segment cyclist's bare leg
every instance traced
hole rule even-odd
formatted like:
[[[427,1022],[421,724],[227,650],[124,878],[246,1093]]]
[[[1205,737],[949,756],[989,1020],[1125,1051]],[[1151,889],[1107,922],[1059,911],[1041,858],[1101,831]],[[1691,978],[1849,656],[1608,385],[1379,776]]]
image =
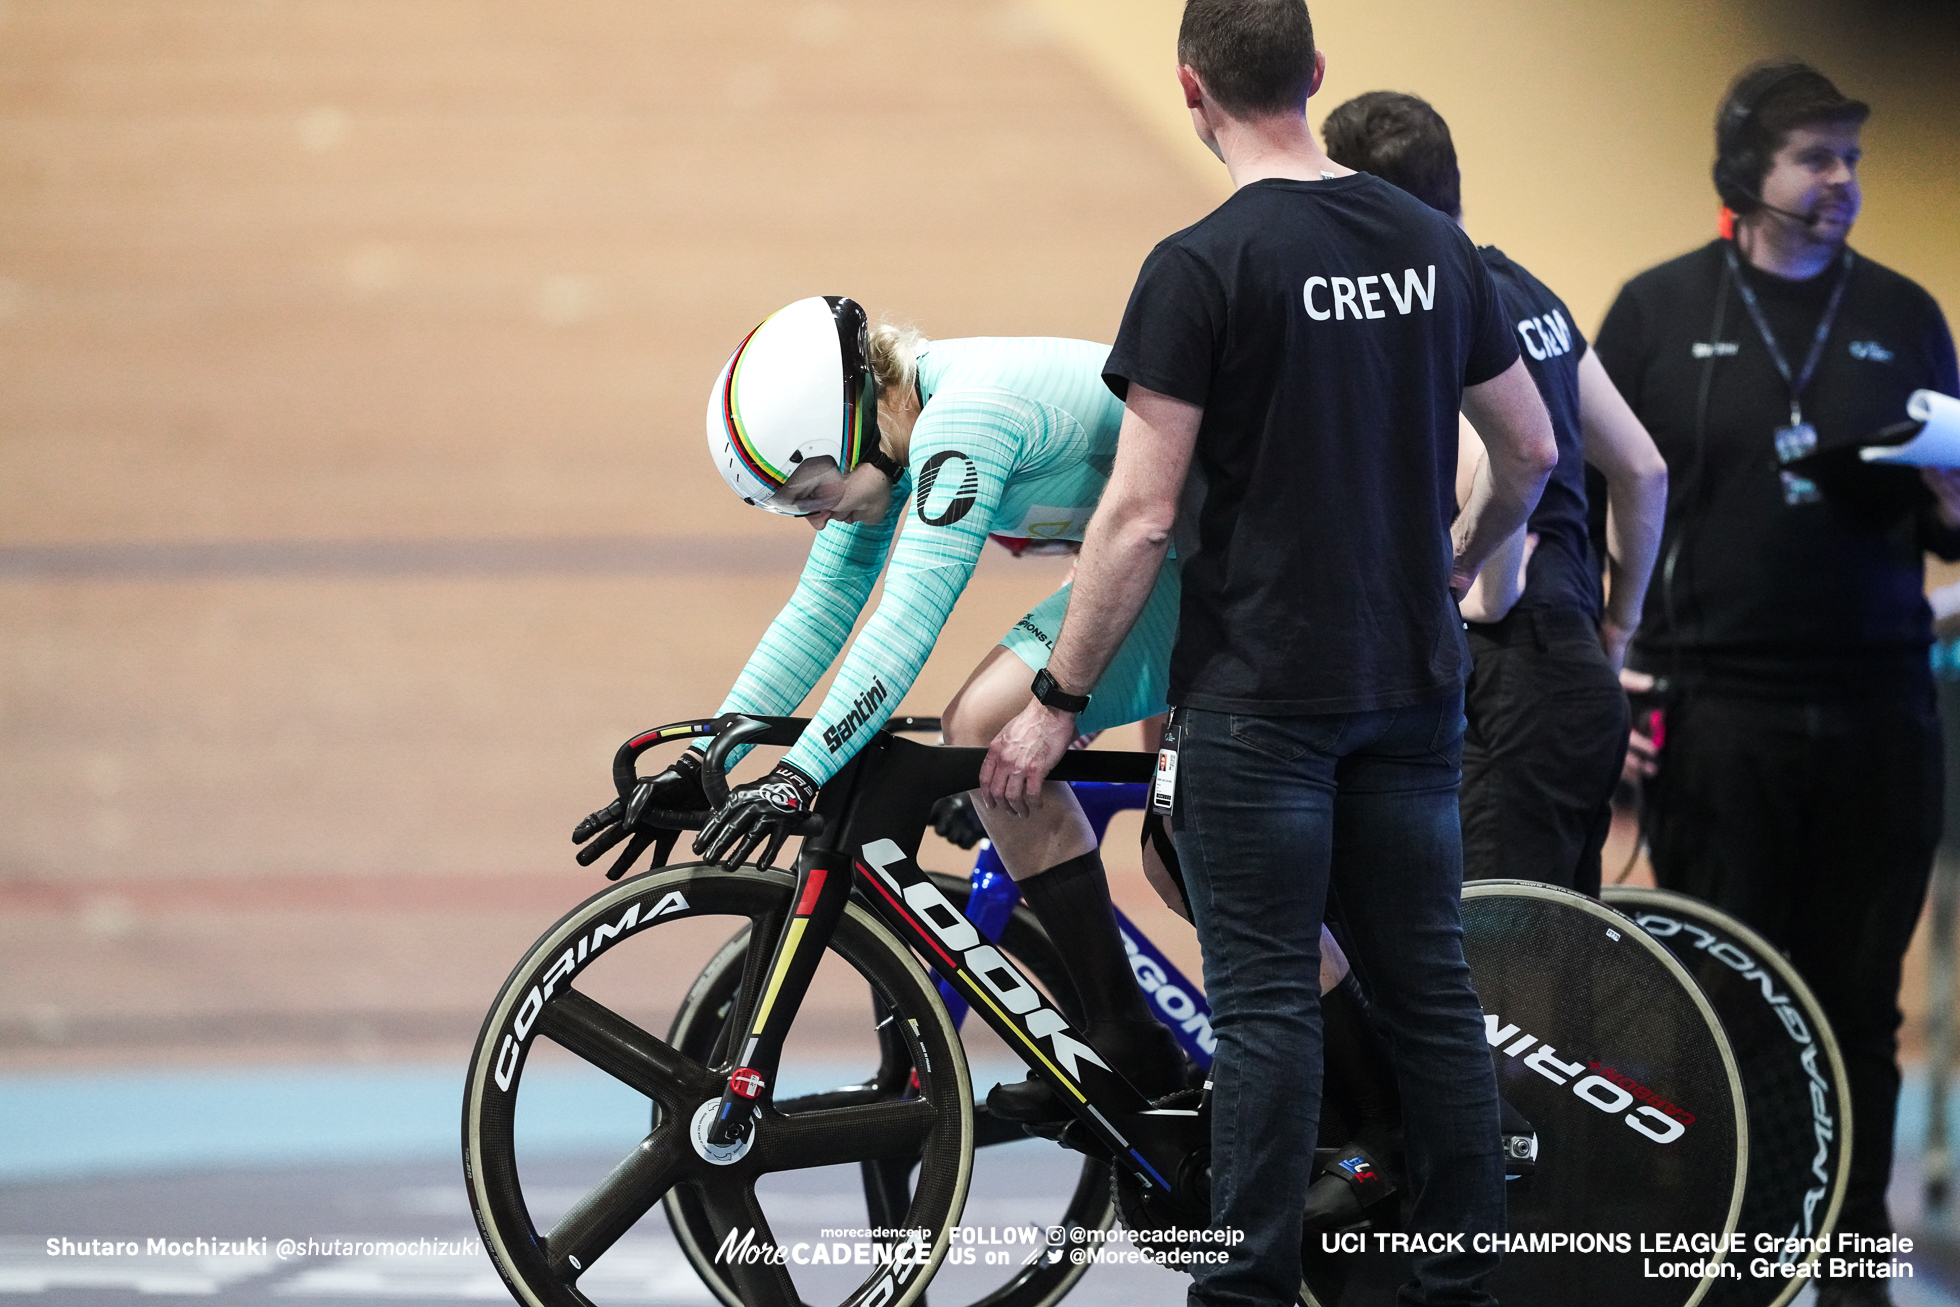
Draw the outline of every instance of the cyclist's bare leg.
[[[1043,803],[1019,818],[1003,806],[990,811],[975,798],[974,806],[1010,875],[1018,882],[1097,848],[1094,832],[1066,784],[1051,782],[1043,786]],[[986,655],[942,713],[942,732],[946,745],[985,748],[1004,725],[1030,702],[1030,668],[1006,647],[997,645]]]
[[[1146,1096],[1162,1095],[1183,1086],[1183,1058],[1172,1035],[1150,1012],[1135,981],[1116,923],[1097,840],[1072,791],[1065,784],[1048,784],[1041,804],[1019,818],[1003,807],[990,810],[976,801],[975,808],[1022,895],[1052,936],[1070,938],[1072,946],[1061,955],[1079,1000],[1086,1035],[1112,1066]],[[1030,700],[1028,665],[1002,645],[988,653],[942,715],[942,732],[948,745],[984,747]],[[1018,1121],[1066,1119],[1067,1111],[1045,1082],[1034,1077],[1017,1085],[998,1085],[986,1101],[995,1115]]]

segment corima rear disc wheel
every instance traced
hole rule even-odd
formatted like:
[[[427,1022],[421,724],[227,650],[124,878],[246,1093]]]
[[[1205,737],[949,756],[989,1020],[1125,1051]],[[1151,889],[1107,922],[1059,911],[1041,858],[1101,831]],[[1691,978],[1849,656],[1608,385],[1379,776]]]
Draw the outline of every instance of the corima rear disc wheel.
[[[1816,1253],[1797,1250],[1790,1240],[1828,1237],[1835,1224],[1848,1177],[1851,1143],[1848,1089],[1837,1043],[1816,999],[1788,961],[1763,938],[1722,911],[1687,895],[1641,887],[1611,886],[1604,891],[1605,902],[1629,916],[1684,964],[1708,997],[1732,1042],[1750,1112],[1749,1163],[1738,1230],[1746,1235],[1751,1258],[1791,1262],[1815,1260]],[[1777,1276],[1718,1281],[1701,1307],[1780,1307],[1796,1295],[1807,1280]]]
[[[469,1067],[462,1123],[468,1193],[487,1249],[517,1301],[539,1307],[647,1298],[714,1304],[656,1208],[671,1192],[686,1194],[717,1245],[709,1252],[744,1307],[796,1307],[805,1302],[862,1307],[909,1307],[942,1259],[966,1197],[974,1143],[971,1085],[957,1034],[924,971],[891,932],[855,903],[846,908],[788,1041],[777,1083],[763,1086],[752,1134],[732,1149],[709,1146],[704,1127],[732,1071],[724,1047],[694,1057],[648,1031],[668,1028],[693,978],[737,929],[773,939],[789,911],[793,878],[785,872],[730,871],[698,865],[649,872],[608,888],[567,915],[535,944],[507,981],[486,1019]],[[917,1233],[895,1243],[867,1235],[863,1216],[830,1200],[834,1178],[893,1157],[920,1158],[919,1179],[893,1225]],[[549,1140],[584,1131],[602,1095],[623,1103],[628,1133],[606,1156],[617,1161],[569,1184]],[[796,1082],[837,1079],[836,1067],[862,1062],[870,1072],[888,1057],[907,1064],[901,1091],[816,1104]],[[826,1018],[848,992],[854,1011],[867,987],[887,1019],[843,1027]],[[758,967],[751,969],[737,1003],[753,1004]]]
[[[1677,959],[1629,919],[1581,895],[1536,883],[1484,880],[1465,885],[1462,909],[1466,954],[1484,1013],[1499,1090],[1537,1129],[1536,1175],[1507,1183],[1508,1252],[1487,1287],[1501,1302],[1599,1307],[1694,1307],[1726,1272],[1703,1252],[1651,1253],[1657,1237],[1689,1232],[1720,1240],[1737,1228],[1747,1162],[1747,1119],[1736,1061],[1714,1010]],[[1310,1238],[1303,1252],[1310,1302],[1325,1307],[1390,1301],[1409,1272],[1407,1259],[1389,1253],[1329,1254]]]
[[[1068,1293],[1090,1267],[1067,1256],[1084,1242],[1068,1237],[1071,1230],[1105,1230],[1114,1218],[1109,1165],[1030,1138],[1014,1123],[994,1120],[982,1104],[975,1103],[977,1160],[967,1203],[967,1221],[990,1241],[968,1250],[959,1246],[936,1276],[931,1298],[938,1304],[967,1302],[969,1307],[1050,1307]],[[697,978],[669,1032],[668,1041],[681,1052],[707,1061],[729,1028],[747,961],[748,932],[732,937]],[[1000,947],[1073,1012],[1066,974],[1054,946],[1026,906],[1017,906],[1001,936]],[[677,1239],[699,1276],[726,1305],[739,1300],[712,1256],[715,1245],[699,1203],[683,1189],[671,1190],[664,1203]],[[787,1113],[833,1103],[870,1101],[903,1091],[911,1065],[895,1046],[859,1083],[826,1088],[778,1106]],[[881,1224],[878,1209],[904,1201],[910,1192],[912,1165],[900,1157],[865,1168],[863,1212],[871,1224]],[[965,878],[928,873],[949,899],[961,902],[969,885]],[[863,1008],[867,1024],[882,1019],[875,1001]],[[1000,1236],[1007,1230],[1038,1237],[1008,1241]],[[955,1264],[963,1253],[972,1256],[973,1265]],[[981,1262],[988,1253],[1002,1259],[997,1265]],[[1059,1182],[1050,1192],[1039,1188],[1051,1178]]]

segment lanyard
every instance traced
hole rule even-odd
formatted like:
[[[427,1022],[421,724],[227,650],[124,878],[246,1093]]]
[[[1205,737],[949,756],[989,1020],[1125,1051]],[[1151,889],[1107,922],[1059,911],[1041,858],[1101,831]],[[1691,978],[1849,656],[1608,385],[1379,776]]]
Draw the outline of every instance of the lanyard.
[[[1735,284],[1776,368],[1790,389],[1791,401],[1790,427],[1798,427],[1802,422],[1800,399],[1820,359],[1848,283],[1854,256],[1848,247],[1844,251],[1841,272],[1819,323],[1801,373],[1793,377],[1789,364],[1774,336],[1753,290],[1739,268],[1732,244],[1726,244],[1723,251]]]

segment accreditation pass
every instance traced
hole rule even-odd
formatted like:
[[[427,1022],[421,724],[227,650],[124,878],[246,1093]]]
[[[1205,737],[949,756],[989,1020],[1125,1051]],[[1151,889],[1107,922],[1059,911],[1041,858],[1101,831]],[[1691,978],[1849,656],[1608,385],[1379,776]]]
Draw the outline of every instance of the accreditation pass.
[[[1176,720],[1174,715],[1166,724],[1159,752],[1151,790],[1150,807],[1152,812],[1167,815],[1172,812],[1178,766],[1178,740]]]

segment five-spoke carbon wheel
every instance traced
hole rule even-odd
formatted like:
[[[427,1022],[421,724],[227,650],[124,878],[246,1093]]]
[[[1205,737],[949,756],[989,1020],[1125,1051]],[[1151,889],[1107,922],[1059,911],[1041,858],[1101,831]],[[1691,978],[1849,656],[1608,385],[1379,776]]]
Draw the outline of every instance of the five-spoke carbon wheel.
[[[605,1302],[604,1285],[627,1286],[621,1297],[642,1297],[651,1280],[679,1299],[717,1297],[749,1307],[796,1307],[805,1302],[905,1307],[917,1300],[945,1254],[965,1202],[975,1142],[972,1089],[959,1037],[929,979],[902,943],[858,904],[846,908],[773,1085],[763,1087],[755,1124],[747,1137],[724,1149],[707,1143],[704,1126],[732,1071],[727,1031],[741,1027],[758,996],[766,958],[744,959],[714,1029],[677,1020],[701,995],[681,999],[689,978],[723,958],[731,933],[774,940],[789,912],[790,875],[691,865],[636,876],[589,899],[546,932],[514,970],[487,1017],[470,1065],[463,1116],[463,1152],[470,1199],[487,1249],[518,1301],[535,1305]],[[578,1185],[568,1204],[560,1178],[526,1185],[530,1140],[551,1135],[539,1113],[580,1111],[584,1100],[562,1092],[561,1069],[582,1071],[616,1094],[640,1094],[637,1133],[654,1122],[603,1177]],[[897,1161],[918,1177],[870,1220],[796,1183],[826,1167],[888,1173]],[[842,1090],[808,1092],[810,1081],[835,1082],[835,1067],[863,1064],[869,1076]],[[868,992],[872,1019],[844,1023],[835,1017],[840,1004],[862,1005]],[[704,1287],[693,1266],[698,1258],[719,1271]],[[648,1032],[678,1026],[678,1042]],[[890,1228],[916,1232],[896,1240],[881,1235]],[[674,1227],[652,1210],[665,1202]]]
[[[968,1307],[1051,1307],[1073,1288],[1090,1266],[1067,1255],[1083,1244],[1068,1232],[1107,1229],[1114,1216],[1108,1163],[1081,1157],[1072,1192],[1056,1191],[1028,1201],[1027,1152],[1047,1162],[1047,1154],[1062,1151],[1044,1141],[1030,1140],[1017,1124],[995,1120],[982,1103],[975,1103],[976,1141],[981,1153],[969,1199],[970,1220],[996,1238],[1005,1226],[1042,1231],[1042,1243],[1014,1244],[1003,1269],[944,1267],[933,1296],[939,1302],[965,1301],[981,1283],[986,1286]],[[697,1060],[714,1061],[727,1041],[747,966],[749,934],[745,929],[729,940],[697,977],[668,1034],[669,1044]],[[740,1299],[712,1255],[715,1247],[712,1224],[691,1193],[677,1187],[664,1201],[676,1237],[698,1274],[725,1305]],[[1027,907],[1019,906],[1008,922],[999,945],[1064,1004],[1071,1007],[1074,999],[1056,948]],[[861,1082],[823,1090],[777,1105],[784,1113],[878,1101],[903,1092],[911,1064],[900,1045],[886,1043],[878,1066]],[[917,1158],[894,1157],[866,1164],[862,1169],[863,1209],[872,1225],[880,1223],[909,1200]],[[964,900],[966,879],[934,873],[933,878],[953,902]],[[880,1018],[876,999],[865,1011],[868,1021]],[[1002,1166],[993,1167],[994,1148],[1004,1147]],[[1062,1230],[1062,1238],[1049,1240],[1050,1230]]]

